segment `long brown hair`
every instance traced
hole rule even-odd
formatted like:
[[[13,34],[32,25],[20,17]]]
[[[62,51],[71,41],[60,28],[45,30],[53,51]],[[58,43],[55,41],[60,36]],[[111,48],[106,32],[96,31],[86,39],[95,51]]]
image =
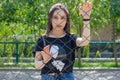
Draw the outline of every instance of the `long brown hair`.
[[[48,19],[47,26],[45,34],[48,35],[49,35],[49,33],[52,29],[52,21],[51,20],[53,15],[55,11],[55,10],[59,10],[60,9],[64,11],[66,15],[67,19],[67,20],[64,30],[66,33],[70,34],[70,18],[68,10],[65,6],[66,5],[60,4],[62,3],[58,3],[54,5],[50,8],[50,10],[48,14]]]

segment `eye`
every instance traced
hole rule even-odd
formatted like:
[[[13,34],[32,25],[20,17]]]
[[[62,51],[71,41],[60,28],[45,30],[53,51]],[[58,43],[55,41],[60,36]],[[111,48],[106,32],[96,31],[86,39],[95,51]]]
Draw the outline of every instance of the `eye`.
[[[58,19],[58,17],[57,16],[53,16],[53,19]]]
[[[67,17],[63,16],[60,18],[65,20],[66,18]]]

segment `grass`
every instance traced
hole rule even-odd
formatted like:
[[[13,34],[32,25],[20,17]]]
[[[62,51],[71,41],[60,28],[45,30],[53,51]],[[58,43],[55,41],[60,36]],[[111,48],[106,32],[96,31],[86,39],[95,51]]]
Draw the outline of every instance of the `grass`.
[[[120,68],[120,62],[118,62],[118,66],[117,64],[116,66],[114,61],[103,61],[105,62],[101,61],[103,62],[99,61],[85,61],[81,62],[81,63],[80,65],[76,59],[74,66],[74,67],[78,67],[85,68],[85,67],[89,68],[93,67],[91,68],[99,68],[97,67],[101,68],[108,67],[106,68],[111,68],[115,67]],[[31,63],[17,63],[19,64],[12,63],[8,63],[0,64],[0,68],[34,68],[34,63],[30,62]]]
[[[105,62],[101,61],[103,62],[98,61],[100,62],[96,61],[87,61],[81,62],[81,64],[77,62],[79,61],[76,61],[74,65],[76,67],[89,67],[87,68],[92,67],[98,68],[97,67],[101,68],[106,67],[108,68],[117,67],[117,68],[120,67],[120,62],[118,62],[117,66],[114,61],[103,61]]]
[[[5,64],[0,64],[0,68],[34,68],[34,63],[17,63],[19,64],[11,63],[3,63]]]

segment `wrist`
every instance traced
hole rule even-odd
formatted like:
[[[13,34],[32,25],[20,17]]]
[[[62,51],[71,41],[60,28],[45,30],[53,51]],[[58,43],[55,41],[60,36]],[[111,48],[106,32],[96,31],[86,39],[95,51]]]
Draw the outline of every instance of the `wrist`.
[[[47,64],[46,63],[43,59],[42,62],[43,64]]]
[[[90,18],[84,18],[83,21],[90,21]]]
[[[50,58],[46,60],[43,59],[42,62],[43,64],[47,64],[51,58]]]

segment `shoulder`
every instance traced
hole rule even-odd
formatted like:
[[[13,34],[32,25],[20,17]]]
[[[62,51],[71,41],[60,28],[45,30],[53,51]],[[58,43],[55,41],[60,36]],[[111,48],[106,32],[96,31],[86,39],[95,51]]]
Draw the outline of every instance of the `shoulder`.
[[[43,39],[44,37],[45,39],[46,35],[40,35],[42,36],[38,37],[38,41],[44,40]]]
[[[43,35],[41,36],[37,39],[37,43],[43,42],[43,38],[45,38],[45,36]]]
[[[77,37],[77,35],[75,34],[70,34],[70,37],[76,39]]]
[[[42,36],[40,36],[37,40],[37,42],[42,40]]]

